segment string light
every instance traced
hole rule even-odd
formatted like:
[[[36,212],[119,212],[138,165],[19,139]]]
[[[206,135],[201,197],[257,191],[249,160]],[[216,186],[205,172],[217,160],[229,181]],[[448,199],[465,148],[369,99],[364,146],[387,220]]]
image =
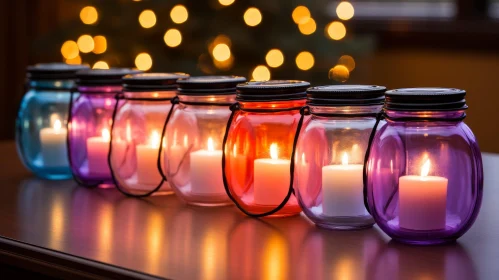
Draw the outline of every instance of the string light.
[[[82,60],[80,56],[79,55],[74,58],[70,59],[66,59],[65,62],[65,63],[70,64],[81,64],[82,62]]]
[[[267,63],[270,67],[276,68],[282,65],[284,61],[284,57],[282,52],[278,49],[271,49],[267,54],[265,58]]]
[[[92,51],[94,48],[94,42],[93,38],[89,35],[82,35],[78,38],[77,43],[78,47],[81,53],[88,53]]]
[[[140,25],[144,28],[149,28],[153,27],[156,23],[156,17],[155,13],[151,10],[143,10],[139,16],[139,21]]]
[[[234,3],[236,1],[234,0],[218,0],[220,4],[224,6],[228,6]]]
[[[104,53],[107,49],[107,41],[105,37],[101,35],[99,35],[93,37],[94,45],[93,52],[96,54],[100,54]]]
[[[153,61],[150,55],[149,54],[144,52],[137,55],[135,59],[135,64],[138,70],[146,71],[148,70],[152,67]]]
[[[316,23],[314,19],[312,18],[308,18],[308,20],[304,21],[300,21],[299,25],[298,23],[299,30],[302,34],[307,35],[313,34],[316,30]]]
[[[350,2],[346,1],[343,1],[339,3],[336,9],[337,16],[341,19],[343,20],[347,20],[351,19],[354,15],[354,8],[352,4]]]
[[[109,69],[109,66],[107,62],[103,61],[98,61],[93,65],[92,69]]]
[[[253,70],[252,75],[252,80],[259,81],[265,81],[270,80],[271,74],[270,76],[270,71],[266,66],[262,65],[259,65]]]
[[[354,70],[356,65],[355,62],[355,61],[352,56],[348,55],[342,55],[338,60],[338,64],[343,65],[347,68],[350,72]]]
[[[227,44],[221,43],[219,44],[217,44],[213,49],[212,53],[215,60],[220,61],[224,61],[228,60],[231,56],[231,52],[229,47]]]
[[[179,30],[175,29],[170,29],[168,30],[167,30],[164,36],[164,41],[168,47],[176,47],[180,45],[182,41],[182,36]]]
[[[258,8],[254,8],[256,7],[252,7],[247,9],[243,16],[244,20],[247,25],[252,27],[256,26],[261,23],[262,19],[262,15]]]
[[[343,23],[342,23],[338,21],[333,21],[326,27],[326,31],[329,37],[334,40],[340,40],[344,38],[346,34],[346,28]]]
[[[95,7],[91,6],[85,6],[80,12],[80,18],[83,23],[89,25],[94,24],[97,22],[98,18],[98,13]]]
[[[173,7],[170,13],[170,16],[173,22],[179,24],[184,23],[188,18],[188,12],[185,6],[181,5],[177,5]]]
[[[292,18],[295,23],[298,24],[308,21],[311,17],[311,14],[308,8],[304,6],[298,6],[293,10],[292,14]]]
[[[345,82],[348,80],[350,73],[346,66],[342,65],[335,65],[329,72],[329,78],[339,82]]]
[[[314,66],[315,61],[313,56],[310,52],[304,51],[298,54],[295,60],[297,67],[301,70],[306,71],[310,69]]]
[[[79,54],[79,50],[78,46],[76,42],[71,40],[67,40],[69,41],[64,42],[62,46],[61,47],[61,53],[65,59],[72,59],[76,58]]]

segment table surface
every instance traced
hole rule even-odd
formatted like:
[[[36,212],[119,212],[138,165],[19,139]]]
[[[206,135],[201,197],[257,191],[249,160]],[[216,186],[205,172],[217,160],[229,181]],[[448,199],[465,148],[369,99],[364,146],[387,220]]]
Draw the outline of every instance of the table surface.
[[[72,261],[91,260],[161,277],[179,279],[350,279],[498,279],[499,271],[499,222],[497,218],[499,210],[499,155],[484,154],[485,190],[481,212],[475,224],[457,243],[443,246],[423,247],[408,246],[392,241],[376,227],[360,231],[329,231],[315,227],[304,216],[276,219],[253,219],[244,216],[233,207],[211,208],[200,208],[185,205],[173,196],[155,196],[145,199],[137,199],[125,197],[113,189],[86,189],[78,186],[72,181],[45,181],[36,178],[23,168],[17,157],[13,143],[0,141],[0,239],[34,246],[50,252],[62,252],[73,258]],[[136,274],[139,278],[148,275]]]

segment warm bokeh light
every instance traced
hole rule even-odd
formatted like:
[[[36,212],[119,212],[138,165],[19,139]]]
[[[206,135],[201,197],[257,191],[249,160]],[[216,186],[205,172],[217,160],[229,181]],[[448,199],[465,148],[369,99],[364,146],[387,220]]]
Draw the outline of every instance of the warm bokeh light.
[[[298,24],[299,30],[302,34],[307,35],[313,34],[316,30],[316,23],[314,19],[312,18],[307,19],[309,20],[303,21],[302,21]]]
[[[93,37],[94,45],[94,47],[93,52],[96,54],[100,54],[104,53],[107,49],[107,41],[105,37],[100,35]]]
[[[354,15],[354,8],[352,4],[350,2],[346,1],[343,1],[339,3],[336,9],[337,16],[341,19],[343,20],[347,20],[351,19]]]
[[[147,71],[148,70],[152,67],[153,61],[150,55],[149,54],[144,52],[137,55],[137,56],[135,59],[135,64],[138,69],[143,71]]]
[[[175,29],[170,29],[168,30],[167,30],[164,36],[164,41],[168,47],[176,47],[180,45],[182,41],[182,36],[179,30]]]
[[[350,73],[346,66],[342,65],[335,65],[329,72],[329,78],[339,82],[345,82],[348,80]]]
[[[262,19],[262,15],[259,9],[252,7],[250,8],[248,8],[244,14],[244,19],[245,23],[249,26],[256,26],[261,23]]]
[[[297,24],[299,24],[305,22],[309,20],[311,16],[311,14],[308,8],[304,6],[298,6],[293,10],[292,15],[293,21]]]
[[[61,48],[61,53],[65,59],[72,59],[76,58],[79,54],[79,50],[78,46],[76,42],[71,40],[67,40],[69,41],[64,42]]]
[[[234,3],[236,1],[234,0],[218,0],[220,4],[224,6],[228,6]]]
[[[188,18],[188,12],[185,6],[181,5],[177,5],[173,7],[170,13],[170,16],[173,22],[179,24],[184,23]]]
[[[92,69],[109,69],[109,66],[107,62],[103,61],[98,61],[93,65]]]
[[[94,42],[93,38],[89,35],[83,35],[78,38],[77,43],[79,50],[83,53],[87,53],[91,52],[94,48]]]
[[[267,67],[263,65],[259,65],[253,70],[252,75],[252,80],[257,81],[265,81],[270,80],[271,74],[270,76],[270,71]]]
[[[65,63],[70,64],[81,64],[82,62],[82,60],[80,56],[79,55],[74,58],[70,59],[66,59],[65,62]]]
[[[216,68],[226,71],[229,70],[233,67],[234,61],[234,57],[231,55],[228,60],[223,61],[219,61],[215,59],[213,59],[213,64],[214,64]]]
[[[338,63],[340,65],[344,65],[350,72],[354,70],[355,68],[355,61],[352,56],[348,55],[343,55],[339,58]]]
[[[314,65],[315,61],[313,56],[310,52],[304,51],[298,54],[295,61],[298,68],[305,71],[311,69]]]
[[[90,25],[96,23],[98,19],[98,13],[95,7],[91,6],[85,6],[80,12],[80,18],[83,23],[86,24]]]
[[[139,21],[140,25],[144,28],[149,28],[153,27],[156,23],[156,17],[155,13],[151,10],[143,10],[139,16]]]
[[[229,59],[231,55],[231,52],[229,46],[224,43],[219,43],[221,44],[217,44],[213,49],[212,53],[214,58],[218,61],[225,61]]]
[[[267,54],[265,58],[267,63],[269,66],[274,68],[278,67],[282,65],[284,61],[284,56],[282,52],[278,49],[271,49]]]
[[[333,21],[326,27],[326,31],[329,37],[334,40],[340,40],[344,38],[346,34],[346,28],[343,23],[342,23],[338,21]]]

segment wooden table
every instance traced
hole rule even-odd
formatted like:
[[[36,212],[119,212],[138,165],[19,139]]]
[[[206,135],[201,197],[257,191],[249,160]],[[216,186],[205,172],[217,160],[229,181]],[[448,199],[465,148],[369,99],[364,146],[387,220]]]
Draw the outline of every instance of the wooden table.
[[[303,216],[281,219],[251,219],[240,214],[234,207],[212,208],[187,207],[173,196],[156,196],[146,199],[127,198],[113,189],[86,189],[78,186],[72,181],[46,181],[35,178],[21,166],[12,142],[0,144],[0,262],[45,274],[67,278],[72,274],[82,277],[149,278],[161,277],[179,279],[418,279],[499,279],[499,155],[484,154],[485,188],[482,210],[474,226],[456,244],[432,247],[414,247],[393,242],[376,227],[369,230],[344,232],[323,230],[314,226]]]

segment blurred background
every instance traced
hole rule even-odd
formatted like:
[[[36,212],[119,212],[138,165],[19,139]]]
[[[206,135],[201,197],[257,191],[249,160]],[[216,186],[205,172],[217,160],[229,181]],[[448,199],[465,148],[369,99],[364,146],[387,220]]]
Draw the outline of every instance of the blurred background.
[[[346,83],[383,85],[390,88],[426,86],[465,88],[469,107],[467,122],[476,135],[483,151],[499,153],[499,114],[495,114],[499,100],[499,0],[360,0],[342,1],[320,0],[193,0],[176,1],[155,0],[0,0],[0,91],[1,97],[0,140],[13,139],[15,116],[22,96],[26,65],[42,62],[84,63],[96,68],[119,67],[132,67],[147,71],[179,71],[196,75],[219,74],[238,74],[255,80],[278,79],[300,79],[310,81],[313,85]]]

